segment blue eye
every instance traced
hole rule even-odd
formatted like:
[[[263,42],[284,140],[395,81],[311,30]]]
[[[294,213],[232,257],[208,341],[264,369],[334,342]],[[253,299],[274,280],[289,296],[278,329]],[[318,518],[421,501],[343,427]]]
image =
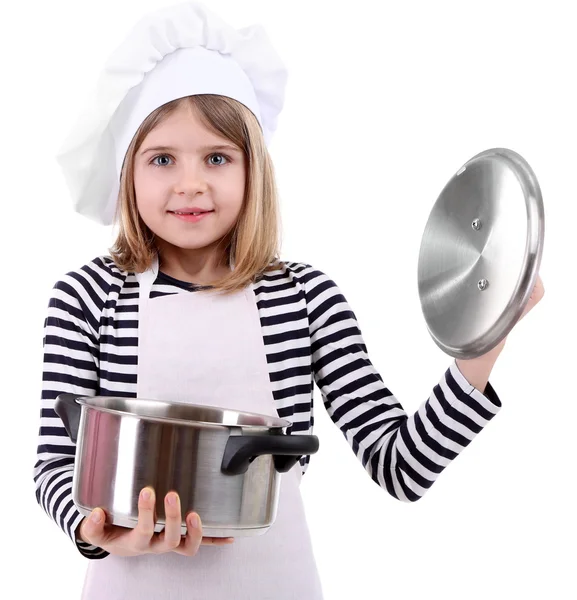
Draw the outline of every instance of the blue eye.
[[[224,164],[229,161],[228,157],[222,154],[212,154],[209,160],[211,165],[214,166],[220,166]],[[220,158],[225,160],[225,163],[221,162],[216,163],[212,161],[215,158]]]
[[[164,154],[156,156],[152,159],[151,164],[152,164],[157,167],[168,166],[166,162],[159,164],[155,162],[158,159],[162,159],[171,160],[171,159],[168,155]]]

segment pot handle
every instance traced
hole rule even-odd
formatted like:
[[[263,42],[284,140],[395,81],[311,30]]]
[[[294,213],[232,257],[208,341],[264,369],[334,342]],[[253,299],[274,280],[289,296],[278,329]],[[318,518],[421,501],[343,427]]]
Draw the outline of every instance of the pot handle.
[[[64,393],[57,396],[54,407],[54,409],[63,422],[65,428],[72,442],[76,443],[78,435],[79,425],[81,413],[81,406],[75,401],[83,396],[69,393]]]
[[[237,475],[245,473],[254,458],[261,455],[273,454],[275,469],[279,472],[284,473],[289,471],[298,461],[301,456],[317,453],[319,446],[318,437],[313,435],[241,435],[229,437],[224,453],[221,470],[226,475]]]

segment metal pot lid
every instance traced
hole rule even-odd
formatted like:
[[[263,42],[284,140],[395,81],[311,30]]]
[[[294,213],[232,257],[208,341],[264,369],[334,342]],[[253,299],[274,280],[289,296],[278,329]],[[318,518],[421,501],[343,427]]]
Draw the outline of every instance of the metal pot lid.
[[[159,422],[169,422],[179,425],[198,425],[224,427],[263,428],[283,429],[291,425],[290,421],[271,416],[248,412],[241,412],[224,408],[178,402],[170,402],[137,398],[131,398],[107,396],[80,396],[75,399],[79,404],[105,412],[136,417]]]
[[[422,237],[418,265],[418,287],[422,310],[430,334],[437,345],[446,353],[455,358],[468,359],[475,358],[491,350],[505,338],[518,320],[528,302],[537,278],[544,244],[544,211],[542,197],[536,176],[526,161],[518,154],[509,149],[495,148],[480,153],[467,162],[450,180],[442,191],[431,212]]]

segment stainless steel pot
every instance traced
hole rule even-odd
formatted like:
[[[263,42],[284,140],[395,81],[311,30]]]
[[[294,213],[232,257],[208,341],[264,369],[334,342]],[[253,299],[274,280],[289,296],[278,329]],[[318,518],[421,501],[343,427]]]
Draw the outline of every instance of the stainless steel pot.
[[[544,210],[541,192],[536,176],[526,161],[514,151],[504,148],[494,148],[477,154],[461,167],[443,189],[431,212],[422,237],[418,268],[418,287],[422,309],[430,335],[441,349],[455,358],[468,359],[475,358],[489,351],[505,338],[518,320],[529,300],[538,275],[544,245]]]
[[[95,507],[104,508],[111,524],[132,528],[137,525],[139,492],[146,486],[154,487],[157,499],[155,532],[161,531],[165,526],[164,497],[169,491],[176,491],[180,496],[183,515],[182,534],[186,533],[185,515],[193,510],[201,516],[204,536],[221,537],[251,536],[266,533],[276,518],[281,475],[295,466],[301,456],[316,453],[320,444],[314,435],[286,435],[289,421],[262,415],[196,405],[130,398],[60,394],[56,400],[55,411],[61,418],[71,439],[77,443],[73,483],[73,499],[80,512],[87,517]]]

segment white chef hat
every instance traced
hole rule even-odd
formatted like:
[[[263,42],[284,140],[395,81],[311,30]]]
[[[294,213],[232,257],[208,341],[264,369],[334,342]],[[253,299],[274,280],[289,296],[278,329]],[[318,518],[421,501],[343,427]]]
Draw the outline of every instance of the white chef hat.
[[[242,103],[252,111],[260,123],[267,145],[276,129],[277,118],[283,106],[287,72],[262,27],[255,25],[236,30],[210,11],[201,2],[189,2],[160,9],[140,20],[126,39],[108,59],[89,103],[56,156],[71,193],[75,211],[107,226],[113,222],[118,196],[122,162],[134,135],[145,118],[158,107],[181,97],[200,94],[214,94],[230,97]]]

